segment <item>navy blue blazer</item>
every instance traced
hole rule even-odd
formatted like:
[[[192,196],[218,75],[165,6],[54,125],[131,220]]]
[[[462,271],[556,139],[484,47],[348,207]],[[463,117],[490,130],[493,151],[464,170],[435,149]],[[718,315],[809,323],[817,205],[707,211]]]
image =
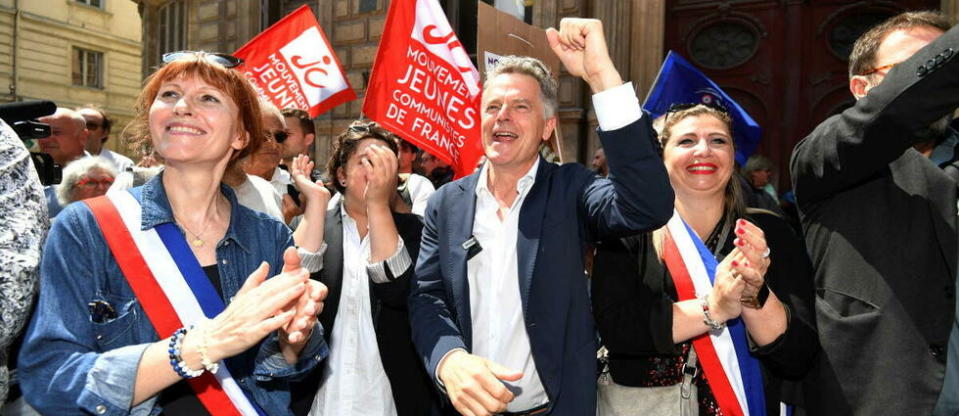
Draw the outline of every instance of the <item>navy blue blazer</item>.
[[[584,255],[588,242],[629,235],[661,227],[672,215],[674,197],[665,168],[656,149],[655,134],[646,115],[622,129],[598,133],[606,150],[610,172],[609,178],[601,178],[580,164],[558,165],[541,160],[533,185],[521,208],[517,244],[519,283],[524,317],[535,363],[555,415],[595,415],[596,389],[596,338],[584,268]],[[458,347],[470,352],[472,342],[466,251],[461,245],[471,237],[476,202],[475,189],[479,174],[474,174],[440,188],[429,200],[410,301],[410,315],[414,343],[431,376],[435,377],[437,364],[447,352]]]

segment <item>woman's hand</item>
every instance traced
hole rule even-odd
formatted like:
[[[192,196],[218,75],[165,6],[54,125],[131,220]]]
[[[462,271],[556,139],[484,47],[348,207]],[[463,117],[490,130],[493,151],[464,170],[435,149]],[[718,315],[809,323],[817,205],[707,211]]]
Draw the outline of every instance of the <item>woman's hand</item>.
[[[738,274],[738,269],[733,266],[735,256],[738,255],[738,250],[734,249],[717,267],[713,288],[708,298],[710,314],[713,320],[724,322],[737,317],[741,314],[742,310],[741,298],[746,285],[746,281]]]
[[[324,305],[323,301],[327,294],[327,287],[318,281],[307,279],[307,287],[301,295],[284,309],[291,309],[295,311],[293,318],[280,328],[280,338],[281,346],[285,344],[302,346],[309,338],[318,316],[322,311]],[[284,253],[284,262],[283,273],[294,272],[301,269],[299,253],[292,247],[288,247]]]
[[[389,206],[392,195],[396,193],[398,164],[396,156],[389,148],[379,145],[373,145],[368,147],[361,163],[364,165],[367,182],[367,186],[365,192],[365,197],[368,209],[372,205],[377,204],[380,206]]]
[[[293,160],[290,167],[290,172],[293,178],[294,184],[299,191],[303,199],[304,209],[310,204],[315,203],[321,206],[325,209],[331,197],[329,190],[324,186],[322,182],[315,182],[311,180],[310,175],[315,165],[306,155],[298,155]]]
[[[205,326],[208,358],[214,362],[236,355],[250,348],[271,333],[290,323],[296,315],[297,309],[287,307],[298,300],[308,288],[309,273],[305,269],[299,268],[284,272],[270,279],[266,279],[270,266],[264,261],[247,279],[225,310],[215,317]]]
[[[755,225],[744,219],[738,219],[735,230],[737,237],[734,241],[736,256],[731,255],[726,257],[734,257],[731,265],[740,274],[747,284],[742,297],[746,299],[755,297],[765,283],[765,275],[771,262],[768,256],[768,248],[763,231]]]

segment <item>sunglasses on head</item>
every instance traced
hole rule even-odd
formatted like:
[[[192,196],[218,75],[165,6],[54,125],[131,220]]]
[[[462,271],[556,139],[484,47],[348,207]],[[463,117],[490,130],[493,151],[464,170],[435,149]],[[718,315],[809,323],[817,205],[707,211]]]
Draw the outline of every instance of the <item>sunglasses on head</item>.
[[[348,127],[348,131],[355,134],[364,135],[372,135],[384,140],[392,140],[392,134],[380,127],[374,122],[364,124],[353,124]]]
[[[203,51],[178,51],[166,53],[162,56],[163,63],[168,63],[194,56],[198,56],[203,58],[210,62],[217,64],[229,69],[241,65],[244,61],[241,59],[231,55],[219,53],[211,53]]]
[[[668,120],[668,119],[671,114],[687,110],[701,105],[720,112],[727,115],[730,115],[729,111],[720,103],[716,101],[713,101],[708,103],[701,102],[685,103],[675,103],[670,106],[665,113],[665,117],[664,121]]]

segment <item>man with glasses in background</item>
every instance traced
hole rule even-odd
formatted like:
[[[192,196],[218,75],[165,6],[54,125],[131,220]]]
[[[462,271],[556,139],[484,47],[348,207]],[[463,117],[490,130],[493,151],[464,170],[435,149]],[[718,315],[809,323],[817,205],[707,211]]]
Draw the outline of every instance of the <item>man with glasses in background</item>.
[[[87,152],[93,156],[100,156],[112,163],[118,172],[124,172],[130,169],[134,164],[131,159],[119,153],[114,152],[109,149],[105,148],[105,143],[109,138],[113,121],[107,112],[99,106],[92,104],[88,104],[75,110],[86,120],[86,128],[89,133],[89,137],[85,147]]]
[[[807,413],[816,415],[933,414],[939,400],[938,414],[956,414],[959,409],[959,389],[956,385],[957,365],[955,324],[957,260],[957,184],[930,158],[947,149],[939,148],[948,136],[946,127],[959,102],[959,32],[941,15],[931,12],[907,12],[891,18],[866,32],[856,42],[850,57],[850,89],[857,101],[852,107],[826,120],[795,147],[791,165],[795,194],[815,272],[817,324],[823,351],[805,386]]]

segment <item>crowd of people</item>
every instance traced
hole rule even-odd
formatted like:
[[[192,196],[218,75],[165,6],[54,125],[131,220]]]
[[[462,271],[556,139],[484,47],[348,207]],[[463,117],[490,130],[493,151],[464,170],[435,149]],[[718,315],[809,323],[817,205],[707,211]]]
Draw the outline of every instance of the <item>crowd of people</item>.
[[[822,415],[959,415],[959,308],[955,298],[959,244],[957,233],[958,134],[948,125],[958,104],[959,31],[937,12],[907,12],[872,27],[856,41],[849,60],[854,106],[826,120],[797,145],[790,163],[793,193],[779,201],[770,160],[755,155],[741,168],[736,165],[732,115],[718,103],[675,103],[658,121],[642,111],[633,85],[614,68],[599,20],[564,18],[546,39],[566,70],[590,87],[601,144],[589,167],[549,162],[539,154],[557,126],[558,84],[546,66],[534,58],[507,56],[487,72],[481,100],[483,164],[454,182],[450,166],[373,122],[356,120],[334,138],[329,161],[310,160],[317,132],[308,113],[262,102],[229,55],[201,52],[172,52],[146,81],[125,135],[132,147],[145,150],[139,164],[104,147],[114,123],[101,107],[63,108],[39,120],[52,128],[39,147],[63,168],[61,183],[42,187],[14,130],[0,120],[0,231],[4,276],[0,281],[0,415],[199,415],[203,414],[284,415]]]

